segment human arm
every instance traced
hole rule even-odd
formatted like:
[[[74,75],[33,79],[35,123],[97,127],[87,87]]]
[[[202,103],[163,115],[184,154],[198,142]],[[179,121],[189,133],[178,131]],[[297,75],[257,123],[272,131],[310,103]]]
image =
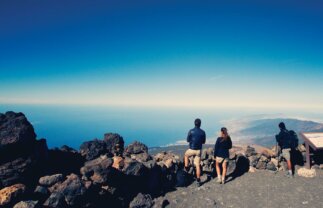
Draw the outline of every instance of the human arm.
[[[191,135],[192,137],[191,133],[191,129],[188,133],[187,138],[187,142],[189,142],[190,144],[191,140]]]

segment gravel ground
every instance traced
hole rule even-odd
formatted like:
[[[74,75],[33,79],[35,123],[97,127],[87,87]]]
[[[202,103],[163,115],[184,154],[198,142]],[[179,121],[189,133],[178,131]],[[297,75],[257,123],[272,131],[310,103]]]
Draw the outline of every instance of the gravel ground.
[[[210,207],[234,207],[239,208],[243,207],[262,208],[308,207],[313,208],[323,208],[323,170],[317,170],[317,176],[314,178],[305,178],[297,176],[293,178],[286,178],[283,172],[273,173],[266,171],[258,171],[254,173],[246,173],[243,175],[230,181],[230,180],[224,185],[216,183],[216,179],[212,179],[209,181],[204,183],[201,187],[197,187],[194,183],[185,188],[179,188],[175,191],[167,193],[164,197],[169,201],[169,205],[166,207],[203,207],[201,208]]]

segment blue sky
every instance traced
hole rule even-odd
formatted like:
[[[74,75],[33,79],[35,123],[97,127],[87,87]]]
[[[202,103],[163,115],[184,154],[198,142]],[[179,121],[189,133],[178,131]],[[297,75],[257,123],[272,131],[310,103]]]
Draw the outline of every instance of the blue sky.
[[[323,37],[323,3],[319,1],[245,1],[139,1],[2,1],[0,8],[0,104],[38,104],[144,106],[233,107],[296,108],[323,109]]]

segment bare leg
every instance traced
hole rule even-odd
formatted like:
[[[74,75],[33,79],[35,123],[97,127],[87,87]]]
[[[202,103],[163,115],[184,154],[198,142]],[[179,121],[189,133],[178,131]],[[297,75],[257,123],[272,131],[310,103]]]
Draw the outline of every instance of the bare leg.
[[[201,171],[201,169],[200,164],[196,164],[196,175],[197,179],[200,179]]]
[[[220,184],[221,180],[221,176],[220,163],[216,161],[216,165],[214,166],[216,166],[217,178],[217,182],[219,182]]]
[[[184,158],[184,167],[187,168],[188,168],[189,164],[189,157],[185,155]]]
[[[292,165],[291,160],[287,160],[287,162],[288,170],[292,170]]]
[[[222,166],[223,169],[222,180],[225,179],[226,174],[227,170],[227,162],[225,161],[223,161]]]

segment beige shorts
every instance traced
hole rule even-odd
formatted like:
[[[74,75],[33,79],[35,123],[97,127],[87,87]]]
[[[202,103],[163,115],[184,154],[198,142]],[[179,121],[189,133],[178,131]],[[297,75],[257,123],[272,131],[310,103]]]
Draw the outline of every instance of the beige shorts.
[[[194,159],[194,165],[196,166],[200,165],[201,157],[201,150],[195,150],[189,149],[185,152],[185,156],[190,157],[192,157],[193,155]]]
[[[216,162],[221,163],[225,162],[229,162],[229,158],[224,158],[216,156],[216,159],[215,157]]]
[[[282,155],[286,160],[290,160],[290,153],[291,149],[289,148],[285,149],[282,149]]]

